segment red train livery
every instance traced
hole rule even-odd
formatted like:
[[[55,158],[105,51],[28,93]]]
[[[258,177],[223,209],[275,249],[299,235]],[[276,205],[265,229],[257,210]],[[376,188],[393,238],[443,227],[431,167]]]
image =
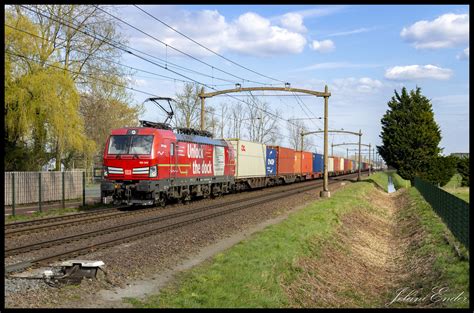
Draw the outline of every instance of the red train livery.
[[[113,130],[105,146],[103,163],[105,180],[101,185],[102,197],[111,197],[115,200],[122,200],[130,204],[165,204],[167,199],[172,198],[190,200],[192,196],[200,196],[217,195],[227,192],[234,180],[235,168],[234,150],[226,141],[202,136],[182,134],[177,134],[170,130],[159,129],[148,127],[139,127],[135,128],[124,128]]]

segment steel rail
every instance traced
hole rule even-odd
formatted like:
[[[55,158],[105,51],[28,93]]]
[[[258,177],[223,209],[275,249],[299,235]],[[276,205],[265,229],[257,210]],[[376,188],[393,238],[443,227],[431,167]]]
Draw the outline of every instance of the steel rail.
[[[59,259],[66,256],[74,256],[83,254],[91,251],[95,251],[99,248],[104,248],[146,237],[155,234],[164,232],[198,222],[210,219],[244,209],[268,202],[277,200],[307,191],[311,190],[316,186],[304,186],[290,192],[280,193],[276,195],[267,197],[268,199],[262,199],[259,201],[252,202],[222,211],[191,219],[164,226],[119,238],[114,239],[91,245],[86,246],[71,250],[41,257],[31,260],[9,265],[5,267],[5,272],[10,273],[24,269],[48,260]],[[337,179],[333,179],[333,183],[336,183],[337,181],[345,176],[350,176],[354,174],[349,174],[341,176],[335,177]]]

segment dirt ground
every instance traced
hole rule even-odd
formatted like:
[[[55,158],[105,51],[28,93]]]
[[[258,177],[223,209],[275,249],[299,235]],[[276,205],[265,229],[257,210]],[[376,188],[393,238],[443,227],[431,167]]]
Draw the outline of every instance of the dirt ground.
[[[341,221],[341,225],[332,238],[321,245],[325,246],[320,257],[314,258],[310,257],[300,258],[295,265],[300,268],[301,272],[292,284],[284,287],[293,307],[384,307],[385,303],[390,300],[390,292],[409,274],[404,271],[402,261],[405,242],[399,240],[400,236],[397,231],[396,218],[397,211],[405,206],[406,198],[403,189],[390,195],[378,189],[366,196],[373,207],[358,209],[344,216]],[[320,246],[321,242],[314,242]]]

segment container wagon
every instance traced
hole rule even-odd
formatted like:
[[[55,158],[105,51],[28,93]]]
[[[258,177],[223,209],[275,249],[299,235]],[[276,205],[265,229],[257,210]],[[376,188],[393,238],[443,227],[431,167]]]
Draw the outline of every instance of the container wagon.
[[[311,152],[301,151],[295,151],[294,172],[297,176],[297,180],[303,180],[311,178],[312,168],[312,156]]]
[[[333,168],[334,175],[339,175],[340,167],[340,157],[332,156],[334,157],[332,157],[334,161]]]
[[[315,178],[321,177],[323,176],[323,172],[324,162],[323,155],[314,153],[312,154],[313,158],[313,174]]]
[[[344,172],[347,173],[352,173],[352,164],[350,159],[344,159]]]
[[[235,186],[237,191],[241,190],[265,187],[267,184],[268,180],[266,176],[266,161],[267,157],[266,152],[266,145],[259,143],[238,139],[226,139],[226,141],[232,145],[236,153],[235,160]]]
[[[333,176],[335,175],[334,168],[334,158],[332,157],[328,157],[328,176]]]
[[[295,151],[292,149],[279,146],[268,146],[276,151],[276,176],[273,178],[276,180],[276,184],[291,183],[295,181],[296,177],[294,170]]]
[[[339,164],[339,171],[338,173],[339,175],[344,174],[345,160],[343,157],[340,157]]]

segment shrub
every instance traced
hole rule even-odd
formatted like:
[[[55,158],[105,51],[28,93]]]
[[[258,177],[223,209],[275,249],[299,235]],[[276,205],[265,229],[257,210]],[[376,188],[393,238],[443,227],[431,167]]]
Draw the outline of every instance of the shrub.
[[[431,159],[424,167],[421,173],[419,173],[419,177],[434,184],[439,184],[441,187],[447,184],[455,173],[456,169],[457,162],[456,157],[450,156],[442,157],[444,156],[436,156]]]

